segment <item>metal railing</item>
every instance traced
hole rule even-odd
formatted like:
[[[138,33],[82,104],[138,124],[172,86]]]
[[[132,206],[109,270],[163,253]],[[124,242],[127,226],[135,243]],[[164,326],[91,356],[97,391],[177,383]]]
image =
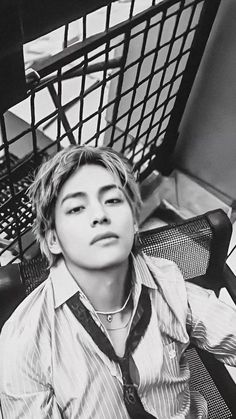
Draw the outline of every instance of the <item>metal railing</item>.
[[[109,1],[97,1],[97,11],[91,8],[92,2],[88,1],[88,9],[81,12],[73,1],[72,16],[60,16],[55,24],[51,15],[40,31],[38,25],[35,32],[38,36],[42,35],[49,26],[53,29],[64,21],[62,49],[42,60],[35,61],[24,74],[20,96],[24,100],[19,102],[18,91],[16,97],[9,93],[13,107],[6,110],[2,102],[1,128],[2,136],[0,170],[0,247],[0,258],[9,260],[24,259],[32,256],[34,249],[31,227],[33,219],[32,209],[26,193],[35,169],[43,159],[57,150],[70,144],[89,144],[95,147],[102,144],[111,146],[125,154],[133,162],[138,179],[142,181],[155,169],[165,173],[171,170],[171,157],[178,135],[178,128],[217,10],[219,1],[201,0],[177,0],[151,1],[142,11],[137,8],[138,0],[133,0],[127,4]],[[74,43],[68,42],[69,25],[68,20],[76,18],[80,24],[81,38]],[[25,31],[25,42],[34,39],[33,28],[28,17],[22,22],[22,17],[26,16],[26,9],[21,15],[21,24]],[[89,20],[94,22],[102,16],[102,30],[90,32]],[[127,14],[118,23],[114,17],[119,8],[124,7]],[[22,59],[22,53],[15,58]]]

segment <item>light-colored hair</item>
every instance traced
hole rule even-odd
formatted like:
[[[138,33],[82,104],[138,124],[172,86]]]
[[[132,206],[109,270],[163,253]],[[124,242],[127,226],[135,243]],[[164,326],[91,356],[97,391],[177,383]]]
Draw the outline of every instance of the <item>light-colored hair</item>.
[[[39,169],[33,182],[29,188],[28,192],[35,214],[35,218],[33,230],[40,247],[41,252],[45,255],[49,263],[49,266],[53,266],[56,262],[59,256],[52,254],[47,245],[46,234],[55,228],[55,206],[58,195],[63,185],[69,177],[81,167],[85,165],[94,164],[104,167],[116,177],[120,180],[123,190],[131,208],[135,222],[138,222],[141,206],[141,200],[139,187],[135,179],[132,167],[129,162],[124,156],[112,149],[107,147],[95,147],[74,145],[60,151],[47,161],[43,163]]]

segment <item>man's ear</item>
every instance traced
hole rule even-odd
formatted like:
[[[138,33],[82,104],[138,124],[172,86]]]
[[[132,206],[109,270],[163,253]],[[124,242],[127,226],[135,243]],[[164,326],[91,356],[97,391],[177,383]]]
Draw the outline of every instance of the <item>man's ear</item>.
[[[61,253],[62,253],[60,244],[55,230],[49,230],[46,234],[46,239],[48,247],[51,253],[57,255]]]

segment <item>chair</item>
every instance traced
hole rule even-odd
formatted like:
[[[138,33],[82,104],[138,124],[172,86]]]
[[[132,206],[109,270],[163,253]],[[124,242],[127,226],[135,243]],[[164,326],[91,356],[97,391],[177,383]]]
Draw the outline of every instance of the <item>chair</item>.
[[[235,304],[236,302],[236,281],[232,272],[225,262],[232,230],[231,224],[226,214],[221,210],[214,210],[174,225],[170,225],[140,233],[140,249],[150,256],[162,257],[176,262],[180,269],[185,280],[195,283],[205,288],[212,289],[218,296],[221,289],[225,287],[228,291]],[[224,365],[215,359],[213,355],[193,347],[190,347],[187,352],[191,373],[190,388],[200,391],[204,396],[208,404],[208,419],[236,418],[236,408],[235,397],[236,385],[227,371]]]
[[[140,233],[138,248],[149,255],[174,260],[181,270],[185,280],[191,281],[204,287],[213,289],[218,296],[221,287],[226,287],[236,304],[236,283],[234,275],[225,263],[232,227],[227,215],[220,209],[175,224],[162,227]],[[224,365],[219,362],[211,355],[190,346],[187,351],[191,373],[190,387],[202,392],[208,403],[209,419],[227,419],[236,417],[236,408],[234,400],[236,386]],[[19,264],[10,264],[0,268],[0,328],[21,301],[49,275],[45,259],[39,256]]]

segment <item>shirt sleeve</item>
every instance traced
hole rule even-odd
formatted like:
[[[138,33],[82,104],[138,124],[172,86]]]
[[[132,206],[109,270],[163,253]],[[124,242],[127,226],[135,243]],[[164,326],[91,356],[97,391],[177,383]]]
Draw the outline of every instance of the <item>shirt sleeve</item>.
[[[14,419],[18,418],[27,419],[37,418],[44,419],[61,419],[62,417],[52,386],[49,379],[51,375],[51,363],[50,350],[48,340],[42,335],[36,336],[29,330],[21,327],[20,322],[10,322],[7,326],[3,328],[0,338],[0,399],[2,419]],[[43,346],[44,351],[40,350]]]
[[[236,309],[222,302],[218,299],[213,291],[206,290],[196,285],[190,283],[186,283],[188,299],[188,306],[187,325],[190,335],[190,341],[198,347],[214,354],[219,361],[232,366],[236,366]]]
[[[24,393],[15,395],[11,395],[2,393],[1,396],[1,407],[0,418],[5,419],[21,418],[24,419],[32,419],[33,417],[43,419],[62,419],[58,406],[53,395],[50,391],[44,390],[46,391],[41,391],[29,393]]]

